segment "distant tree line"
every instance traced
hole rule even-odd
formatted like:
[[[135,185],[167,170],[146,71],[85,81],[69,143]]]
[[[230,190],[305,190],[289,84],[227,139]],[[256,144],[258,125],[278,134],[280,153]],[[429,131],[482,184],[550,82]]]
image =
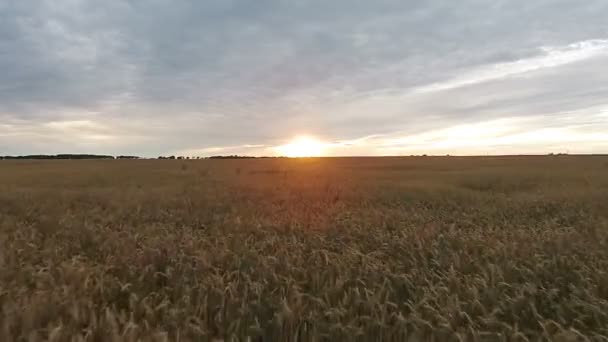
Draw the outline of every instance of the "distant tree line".
[[[56,155],[32,155],[10,156],[0,156],[0,160],[33,160],[31,159],[40,160],[68,160],[72,159],[76,160],[89,159],[142,159],[138,156],[122,155],[117,156],[88,154],[58,154]],[[195,156],[197,157],[183,156],[160,156],[156,159],[182,160],[199,159],[244,159],[267,158],[285,158],[283,157],[272,157],[264,156],[260,157],[236,155],[216,155],[218,156],[203,157]]]
[[[208,159],[267,159],[271,158],[275,159],[280,158],[287,158],[283,156],[262,156],[258,157],[252,156],[246,156],[232,155],[228,155],[226,156],[212,156],[205,158]]]
[[[71,159],[115,159],[115,156],[105,155],[81,154],[59,154],[55,155],[34,155],[12,156],[0,156],[0,159],[10,160],[15,159],[58,159],[62,160]]]
[[[257,157],[251,156],[229,155],[216,155],[218,156],[202,157],[198,157],[200,156],[195,157],[183,156],[160,156],[156,159],[180,160],[199,159],[246,159],[267,158],[281,158],[279,157]]]
[[[211,159],[252,159],[256,157],[248,156],[230,155],[224,156],[218,155],[220,156],[212,156],[208,158]]]
[[[160,156],[156,159],[165,159],[176,160],[174,159],[181,160],[198,159],[202,159],[199,157],[193,157],[185,156],[187,157],[181,156]]]

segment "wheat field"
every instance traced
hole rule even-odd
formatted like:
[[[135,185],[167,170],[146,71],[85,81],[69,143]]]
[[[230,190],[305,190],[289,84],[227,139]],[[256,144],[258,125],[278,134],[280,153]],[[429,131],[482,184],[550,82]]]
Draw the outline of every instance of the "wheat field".
[[[525,157],[443,157],[186,160],[0,161],[0,341],[608,341],[608,156],[529,156]]]

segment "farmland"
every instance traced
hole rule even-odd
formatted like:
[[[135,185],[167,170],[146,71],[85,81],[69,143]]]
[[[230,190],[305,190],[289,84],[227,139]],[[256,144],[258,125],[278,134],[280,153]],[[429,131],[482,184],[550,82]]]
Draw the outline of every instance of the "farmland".
[[[608,156],[530,156],[526,157],[466,157],[330,158],[221,160],[112,160],[0,161],[0,334],[4,341],[502,341],[608,341]]]

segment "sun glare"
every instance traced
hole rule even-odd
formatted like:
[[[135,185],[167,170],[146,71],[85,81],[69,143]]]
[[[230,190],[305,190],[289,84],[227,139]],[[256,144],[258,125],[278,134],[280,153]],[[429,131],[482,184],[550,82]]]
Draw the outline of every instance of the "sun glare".
[[[290,157],[318,157],[323,155],[325,148],[325,144],[314,138],[306,136],[303,136],[296,138],[291,142],[285,145],[279,146],[276,148],[280,155]]]

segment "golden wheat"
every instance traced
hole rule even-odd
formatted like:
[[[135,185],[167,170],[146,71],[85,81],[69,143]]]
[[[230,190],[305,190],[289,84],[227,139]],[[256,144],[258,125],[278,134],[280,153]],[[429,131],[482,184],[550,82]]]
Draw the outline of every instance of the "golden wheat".
[[[369,158],[159,161],[0,161],[0,341],[544,341],[608,341],[608,165],[606,157],[549,156],[545,157],[431,158]]]

